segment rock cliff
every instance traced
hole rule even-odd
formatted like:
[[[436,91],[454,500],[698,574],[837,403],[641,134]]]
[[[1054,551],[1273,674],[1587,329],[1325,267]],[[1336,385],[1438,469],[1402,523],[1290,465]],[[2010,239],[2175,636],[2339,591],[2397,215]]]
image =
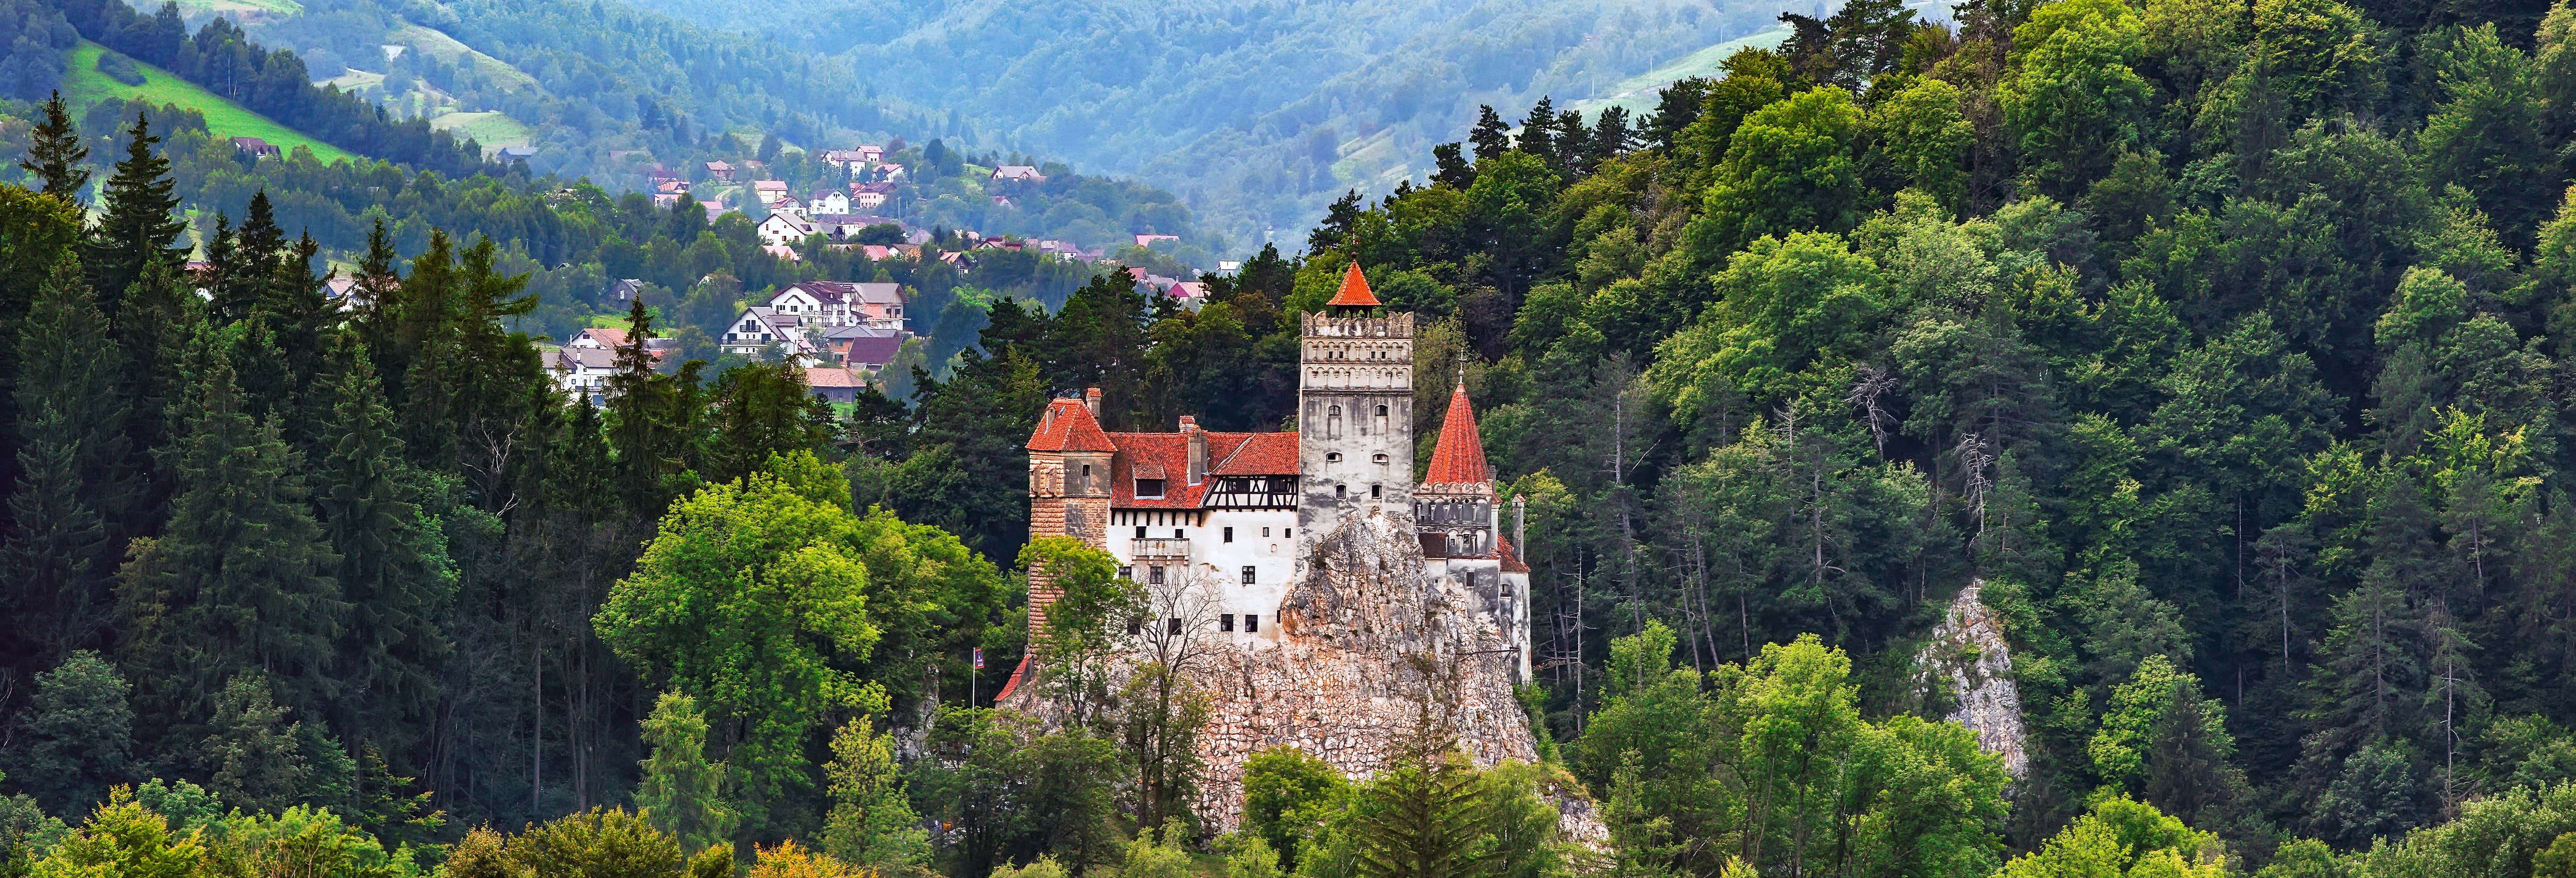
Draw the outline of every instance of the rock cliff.
[[[1358,517],[1307,545],[1279,614],[1276,645],[1248,649],[1229,647],[1193,664],[1197,684],[1211,696],[1209,719],[1200,736],[1202,813],[1221,831],[1241,821],[1243,765],[1253,752],[1285,744],[1315,755],[1356,780],[1372,776],[1421,723],[1425,710],[1477,765],[1490,766],[1506,760],[1536,761],[1536,742],[1514,690],[1515,653],[1480,598],[1450,580],[1429,578],[1410,522],[1400,511]],[[1574,794],[1557,796],[1568,835],[1583,841],[1604,836],[1590,804]],[[1045,713],[1031,689],[1021,689],[1010,706]]]
[[[1946,688],[1957,702],[1947,718],[1977,733],[1982,750],[2003,756],[2007,772],[2015,778],[2025,777],[2028,768],[2027,741],[2019,692],[2012,671],[2012,660],[2001,617],[1980,601],[1982,581],[1973,582],[1962,590],[1932,632],[1932,638],[1917,659],[1924,694],[1929,698],[1937,688]]]

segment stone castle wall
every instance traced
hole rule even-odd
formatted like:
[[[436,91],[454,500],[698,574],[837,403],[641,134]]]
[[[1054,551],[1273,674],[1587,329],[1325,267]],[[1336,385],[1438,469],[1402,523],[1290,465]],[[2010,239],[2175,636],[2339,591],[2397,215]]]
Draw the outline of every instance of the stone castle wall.
[[[1201,811],[1220,832],[1241,821],[1243,766],[1252,753],[1291,744],[1358,780],[1377,773],[1432,713],[1431,726],[1455,737],[1461,749],[1480,767],[1508,760],[1536,761],[1536,743],[1512,684],[1519,657],[1478,596],[1448,580],[1428,576],[1408,512],[1382,508],[1349,518],[1336,530],[1306,543],[1277,622],[1282,632],[1277,645],[1259,648],[1225,647],[1192,664],[1195,681],[1211,698],[1210,715],[1199,742]],[[1576,838],[1598,833],[1587,802],[1559,802]],[[1022,686],[1004,706],[1043,716],[1054,713],[1036,686]]]

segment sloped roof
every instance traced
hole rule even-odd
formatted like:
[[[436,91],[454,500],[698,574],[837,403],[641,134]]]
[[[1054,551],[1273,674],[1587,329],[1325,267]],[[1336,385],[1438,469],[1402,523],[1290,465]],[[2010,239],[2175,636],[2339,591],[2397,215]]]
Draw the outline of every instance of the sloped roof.
[[[1056,399],[1051,402],[1037,429],[1025,447],[1032,451],[1062,452],[1069,451],[1094,452],[1112,452],[1118,448],[1102,429],[1081,399]]]
[[[1529,572],[1530,568],[1518,556],[1517,552],[1509,539],[1497,536],[1496,542],[1500,556],[1502,572]]]
[[[805,370],[808,386],[816,388],[857,388],[864,387],[866,383],[864,376],[850,369],[827,367],[818,367]]]
[[[1232,434],[1211,433],[1211,456],[1216,462],[1209,467],[1213,475],[1294,475],[1298,473],[1298,434],[1294,432],[1270,432],[1266,433]],[[1221,455],[1216,449],[1221,440],[1236,437],[1241,441]]]
[[[1350,265],[1339,289],[1336,294],[1326,305],[1330,306],[1375,307],[1382,304],[1373,294],[1355,260]]]
[[[1442,432],[1423,480],[1425,484],[1487,483],[1491,481],[1491,471],[1483,450],[1467,394],[1461,382],[1455,389],[1443,423]]]

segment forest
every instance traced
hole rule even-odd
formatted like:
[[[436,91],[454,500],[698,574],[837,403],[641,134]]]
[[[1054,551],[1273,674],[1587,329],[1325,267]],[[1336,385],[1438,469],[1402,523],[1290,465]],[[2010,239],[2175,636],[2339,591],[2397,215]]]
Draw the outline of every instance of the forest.
[[[191,249],[178,208],[183,152],[142,119],[103,133],[53,107],[26,136],[26,187],[0,187],[0,484],[8,485],[0,643],[0,867],[26,875],[665,875],[1225,878],[1898,876],[2367,878],[2576,876],[2576,518],[2568,489],[2576,297],[2576,3],[2543,9],[2328,0],[1970,2],[1937,24],[1890,0],[1860,0],[1784,19],[1792,38],[1666,88],[1651,113],[1492,110],[1383,197],[1346,193],[1293,254],[1266,247],[1193,309],[1139,292],[1122,271],[955,294],[936,313],[952,349],[837,408],[812,401],[792,364],[657,358],[630,345],[600,406],[555,392],[525,326],[552,296],[466,206],[403,232],[370,222],[347,270],[365,304],[344,314],[317,291],[326,268],[263,192]],[[1025,599],[1033,570],[1065,590],[1035,650],[1068,666],[1110,655],[1137,590],[1102,552],[1027,534],[1025,439],[1049,397],[1100,386],[1106,428],[1293,429],[1298,315],[1319,309],[1354,263],[1390,308],[1417,313],[1415,434],[1429,450],[1461,374],[1505,492],[1526,501],[1540,671],[1525,693],[1539,760],[1476,767],[1427,719],[1365,780],[1283,747],[1253,757],[1239,826],[1192,808],[1198,711],[1128,697],[1053,723],[990,705],[1030,642]],[[1926,678],[1934,626],[1967,587],[2001,624],[2026,736],[2017,770],[1951,719],[1957,694]],[[691,306],[634,304],[621,323],[648,339]],[[79,210],[88,149],[102,154],[94,216]],[[1605,837],[1567,835],[1560,813],[1589,809]]]

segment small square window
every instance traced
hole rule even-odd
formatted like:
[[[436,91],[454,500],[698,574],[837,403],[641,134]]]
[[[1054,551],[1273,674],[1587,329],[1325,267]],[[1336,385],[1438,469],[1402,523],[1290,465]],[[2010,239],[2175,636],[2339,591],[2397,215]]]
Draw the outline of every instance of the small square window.
[[[1272,528],[1263,526],[1261,536],[1266,537],[1270,537]]]
[[[1148,584],[1164,584],[1165,580],[1165,567],[1160,565],[1157,565],[1148,567]]]
[[[1144,526],[1136,526],[1134,536],[1138,539],[1143,539],[1147,538],[1147,528]]]
[[[1382,486],[1377,484],[1370,485],[1370,495],[1372,499],[1378,499],[1382,497]]]
[[[1173,617],[1168,619],[1167,633],[1173,635],[1178,635],[1182,633],[1183,627],[1183,621],[1179,618]]]
[[[1222,542],[1231,543],[1234,537],[1234,528],[1225,526],[1222,530]]]
[[[1234,622],[1235,618],[1233,614],[1221,614],[1219,617],[1219,628],[1221,632],[1230,632],[1234,631]]]
[[[1118,574],[1119,578],[1126,579],[1133,579],[1133,566],[1123,565],[1119,567]]]
[[[1245,565],[1240,568],[1241,572],[1241,580],[1243,584],[1248,585],[1256,584],[1256,573],[1257,569],[1255,566]]]
[[[1132,618],[1128,621],[1127,632],[1130,636],[1136,636],[1141,635],[1142,623],[1140,618]]]
[[[1259,628],[1256,614],[1244,614],[1242,618],[1243,626],[1243,631],[1247,633],[1257,633]]]

